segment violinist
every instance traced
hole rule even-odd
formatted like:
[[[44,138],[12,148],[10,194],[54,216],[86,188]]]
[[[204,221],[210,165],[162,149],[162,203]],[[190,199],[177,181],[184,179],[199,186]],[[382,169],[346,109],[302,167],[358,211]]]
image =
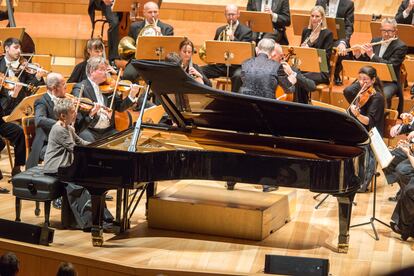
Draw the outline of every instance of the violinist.
[[[351,104],[349,108],[351,114],[369,130],[375,126],[382,137],[383,134],[384,126],[384,113],[385,105],[381,82],[377,75],[375,68],[369,66],[365,66],[360,69],[357,83],[360,88],[358,95]]]
[[[88,60],[86,68],[87,79],[75,85],[73,89],[72,94],[77,97],[79,96],[82,85],[84,85],[83,95],[81,96],[91,100],[95,103],[99,104],[100,108],[95,115],[89,115],[83,114],[83,129],[79,134],[80,137],[85,140],[91,142],[109,135],[116,133],[114,125],[114,117],[112,113],[115,110],[121,112],[132,106],[137,99],[139,88],[137,85],[132,85],[128,96],[123,99],[116,92],[103,94],[98,86],[107,80],[106,70],[107,72],[107,65],[104,58],[100,57],[93,57]],[[114,96],[112,110],[111,107],[112,97]]]
[[[32,147],[26,163],[26,168],[30,168],[36,166],[40,160],[44,160],[44,156],[49,134],[51,129],[58,119],[54,111],[55,103],[60,99],[65,98],[66,92],[66,83],[64,77],[58,73],[50,73],[46,78],[46,82],[47,92],[39,99],[34,103],[36,134],[32,144]],[[89,116],[94,116],[100,107],[97,106],[89,112]],[[75,128],[79,133],[79,127],[84,124],[79,120],[76,120]]]
[[[67,81],[69,83],[77,83],[87,79],[86,71],[86,67],[87,61],[90,57],[103,57],[105,49],[104,50],[104,45],[101,39],[97,38],[91,38],[93,39],[89,39],[85,47],[84,54],[84,60],[80,63],[76,65],[70,76]],[[113,68],[109,66],[108,66],[108,68]],[[115,72],[111,72],[115,74],[117,73]]]
[[[5,54],[0,61],[0,73],[3,73],[5,77],[10,79],[16,82],[16,85],[9,89],[2,87],[0,95],[0,103],[3,109],[4,115],[9,115],[14,108],[25,96],[29,94],[27,87],[22,87],[22,84],[29,84],[36,86],[44,84],[43,78],[46,74],[45,71],[39,70],[34,74],[29,73],[25,68],[25,63],[28,62],[21,57],[21,42],[15,38],[9,38],[4,41],[4,50]]]
[[[326,54],[327,61],[329,66],[329,62],[331,55],[333,44],[333,35],[331,31],[327,29],[327,25],[325,16],[325,12],[322,6],[314,6],[311,11],[308,27],[303,30],[301,38],[301,47],[314,48],[321,49],[325,50]],[[315,84],[320,84],[322,83],[329,84],[329,72],[307,72],[303,74],[309,78],[315,81]]]
[[[396,19],[386,18],[381,21],[381,37],[373,38],[370,43],[354,46],[352,48],[353,55],[355,60],[369,61],[373,62],[391,64],[397,77],[397,80],[392,82],[384,82],[384,93],[387,104],[387,108],[391,108],[391,100],[392,96],[397,95],[399,98],[398,110],[401,115],[403,107],[403,100],[402,88],[400,84],[400,74],[401,66],[405,58],[407,47],[404,42],[397,37],[397,24],[395,20]],[[357,90],[352,85],[344,90],[344,95],[347,99],[354,97]],[[381,41],[388,41],[388,42],[379,44],[372,46],[372,43],[380,42]]]

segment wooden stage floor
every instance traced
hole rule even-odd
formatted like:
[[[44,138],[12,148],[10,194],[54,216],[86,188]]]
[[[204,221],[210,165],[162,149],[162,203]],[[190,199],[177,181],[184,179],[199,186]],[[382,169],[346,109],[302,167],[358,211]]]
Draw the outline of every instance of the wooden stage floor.
[[[122,235],[104,234],[104,247],[96,248],[91,245],[90,234],[81,231],[60,229],[60,211],[52,209],[51,222],[55,232],[54,241],[49,247],[32,245],[0,239],[0,254],[6,250],[17,251],[18,256],[23,256],[21,275],[54,275],[58,265],[63,259],[72,262],[79,269],[80,275],[96,275],[97,269],[105,269],[105,275],[156,275],[160,273],[171,275],[245,275],[263,274],[265,254],[329,258],[331,275],[377,275],[414,264],[414,239],[404,242],[388,228],[377,223],[375,224],[379,233],[380,241],[374,241],[371,226],[365,226],[350,230],[350,248],[348,254],[340,254],[335,252],[338,230],[336,199],[330,196],[318,211],[313,206],[318,202],[311,198],[314,194],[306,190],[297,190],[297,205],[293,220],[261,242],[154,229],[148,229],[144,214],[144,207],[141,203],[132,219],[132,228]],[[395,204],[387,201],[388,197],[394,195],[397,190],[397,185],[391,186],[385,185],[382,175],[379,180],[377,207],[378,217],[388,223]],[[372,192],[356,195],[357,206],[353,208],[352,224],[368,221],[372,213]],[[14,220],[14,197],[9,194],[0,196],[0,217]],[[27,223],[40,224],[44,218],[34,216],[34,203],[23,200],[22,220]],[[26,256],[21,253],[37,255],[42,263],[41,272],[32,273],[36,264],[25,264]],[[7,174],[10,170],[4,151],[0,163],[5,178],[0,182],[0,186],[11,188],[7,181]],[[253,185],[238,185],[236,189],[246,189],[259,192]],[[175,182],[159,183],[160,190]],[[222,183],[211,182],[207,184],[222,187]],[[114,202],[108,202],[110,208],[114,214]]]

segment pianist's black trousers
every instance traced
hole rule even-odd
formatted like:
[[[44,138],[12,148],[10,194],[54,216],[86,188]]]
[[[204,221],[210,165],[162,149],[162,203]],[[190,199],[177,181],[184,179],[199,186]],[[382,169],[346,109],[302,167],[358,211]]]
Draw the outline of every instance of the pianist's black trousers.
[[[227,69],[226,65],[222,64],[212,64],[210,65],[202,66],[201,69],[206,77],[210,79],[212,78],[225,77],[227,76]],[[234,92],[239,92],[239,90],[242,84],[241,77],[241,66],[237,65],[231,65],[229,68],[229,78],[231,79],[232,87],[231,91]]]
[[[12,123],[5,122],[0,118],[0,136],[5,138],[10,141],[10,142],[14,148],[15,158],[15,166],[24,166],[26,161],[26,151],[25,140],[23,130],[19,125]],[[1,140],[0,147],[4,148],[4,142]]]

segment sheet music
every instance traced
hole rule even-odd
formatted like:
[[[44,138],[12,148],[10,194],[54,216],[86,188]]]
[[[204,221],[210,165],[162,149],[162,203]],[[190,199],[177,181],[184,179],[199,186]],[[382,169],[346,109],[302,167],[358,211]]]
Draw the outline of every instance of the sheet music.
[[[375,127],[370,130],[369,134],[371,139],[371,141],[370,145],[375,155],[377,161],[379,162],[382,169],[386,168],[391,162],[393,160],[394,156],[393,156],[384,142],[383,139],[376,128]]]

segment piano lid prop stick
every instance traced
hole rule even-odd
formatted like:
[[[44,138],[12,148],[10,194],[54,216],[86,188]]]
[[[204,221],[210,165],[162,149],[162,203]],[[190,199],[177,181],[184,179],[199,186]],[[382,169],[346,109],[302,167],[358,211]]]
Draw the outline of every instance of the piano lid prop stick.
[[[141,127],[142,123],[142,120],[148,96],[150,90],[151,82],[148,83],[144,96],[144,97],[140,111],[140,113],[135,126],[133,135],[131,141],[130,146],[129,144],[128,151],[131,152],[136,152],[137,150],[137,145],[140,134]]]

